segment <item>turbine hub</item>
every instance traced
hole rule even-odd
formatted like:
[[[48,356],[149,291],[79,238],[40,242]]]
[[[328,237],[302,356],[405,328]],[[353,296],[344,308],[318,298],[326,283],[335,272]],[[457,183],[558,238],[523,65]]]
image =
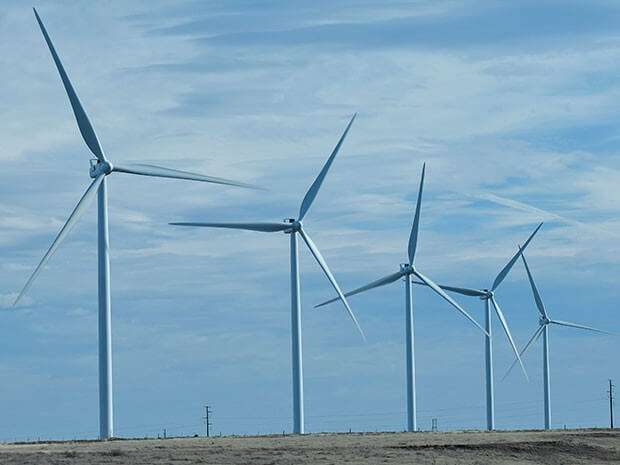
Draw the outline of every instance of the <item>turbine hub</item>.
[[[400,267],[401,271],[409,273],[411,273],[413,270],[414,269],[412,265],[407,263],[402,263],[404,264],[400,264]]]
[[[91,178],[95,178],[102,174],[107,175],[111,173],[113,169],[113,165],[107,161],[102,161],[95,159],[90,159],[90,167],[89,174]]]
[[[290,225],[290,229],[285,230],[284,232],[286,233],[297,232],[301,229],[302,223],[294,218],[286,218],[283,220],[285,224]]]
[[[482,293],[483,292],[487,295],[479,297],[482,300],[487,300],[491,299],[494,295],[494,292],[489,290],[490,289],[482,289]]]
[[[541,327],[542,326],[546,325],[550,323],[550,320],[547,318],[543,316],[542,315],[539,319],[539,323]]]

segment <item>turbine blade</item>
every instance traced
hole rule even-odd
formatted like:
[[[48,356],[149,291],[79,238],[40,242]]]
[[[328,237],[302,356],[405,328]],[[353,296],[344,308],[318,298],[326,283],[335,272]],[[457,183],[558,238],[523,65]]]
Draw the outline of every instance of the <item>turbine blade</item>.
[[[264,190],[262,188],[242,182],[215,177],[202,175],[180,170],[166,168],[148,164],[131,164],[122,166],[114,164],[113,171],[130,174],[157,177],[188,180],[228,185],[253,189]]]
[[[80,217],[93,200],[105,176],[102,174],[95,179],[87,189],[69,217],[52,244],[26,283],[24,287],[12,305],[16,305],[21,298],[26,292],[39,274],[44,266],[49,260],[76,223]]]
[[[523,364],[518,350],[515,344],[511,334],[505,318],[501,309],[496,301],[494,297],[491,297],[491,301],[498,317],[512,347],[517,359],[520,364],[526,379],[529,379],[527,373]]]
[[[352,124],[356,117],[357,113],[355,113],[348,124],[345,130],[319,174],[307,192],[301,204],[299,215],[299,220],[301,221],[312,204],[322,184],[324,179],[334,160]]]
[[[511,259],[500,272],[497,276],[492,286],[491,291],[493,291],[499,286],[516,262],[521,254],[525,250],[527,246],[544,223],[542,221],[530,235],[526,241],[523,246]]]
[[[361,335],[364,341],[367,341],[363,331],[356,318],[340,288],[318,248],[304,230],[300,228],[299,233],[319,265],[342,301],[346,309]]]
[[[550,323],[562,326],[571,327],[587,330],[605,334],[612,335],[617,335],[617,334],[607,331],[588,326],[575,323],[568,322],[559,320],[550,320]]]
[[[363,292],[368,290],[392,283],[396,281],[407,273],[403,271],[399,271],[374,281],[368,284],[351,291],[344,294],[345,297],[349,297]],[[315,308],[321,307],[330,303],[340,300],[340,297],[334,298],[316,305],[315,304]]]
[[[418,195],[412,228],[410,235],[408,249],[409,264],[413,266],[417,246],[417,242],[419,229],[419,222],[424,179],[425,175],[425,164],[424,162],[421,177]]]
[[[540,326],[530,339],[524,348],[520,353],[520,357],[523,357],[526,352],[539,338],[543,331],[544,326]],[[512,370],[517,364],[519,360],[515,359],[511,366],[505,374],[502,379],[502,381],[507,377]]]
[[[35,8],[33,8],[36,18],[57,68],[69,99],[81,134],[86,144],[96,158],[102,161],[106,160],[102,147],[84,109],[81,104],[77,95],[70,81],[58,56],[50,38]]]
[[[438,294],[447,301],[460,312],[468,319],[479,329],[488,336],[488,334],[485,329],[480,326],[477,321],[470,316],[465,310],[448,295],[436,284],[429,278],[421,274],[417,270],[413,269],[413,274],[417,277]]]
[[[543,303],[536,285],[534,281],[525,257],[523,253],[521,253],[521,257],[525,267],[531,287],[535,300],[539,312],[543,317],[548,318],[546,310]]]
[[[438,284],[440,288],[446,291],[454,292],[463,295],[477,297],[483,297],[487,295],[485,292],[475,289],[463,288]],[[418,285],[422,285],[426,286],[426,283],[414,280],[413,283]]]
[[[283,223],[271,223],[265,222],[245,223],[208,222],[174,222],[169,225],[182,226],[205,227],[249,230],[263,232],[272,232],[283,231],[290,228],[290,225]]]

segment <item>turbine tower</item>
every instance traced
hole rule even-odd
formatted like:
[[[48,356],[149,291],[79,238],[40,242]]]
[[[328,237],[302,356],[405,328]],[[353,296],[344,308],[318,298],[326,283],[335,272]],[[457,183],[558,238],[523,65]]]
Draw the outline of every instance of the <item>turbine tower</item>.
[[[495,298],[495,293],[497,289],[511,270],[519,257],[541,227],[543,223],[541,222],[530,235],[524,244],[523,248],[518,251],[500,271],[493,282],[490,289],[473,289],[442,285],[439,286],[445,290],[467,296],[477,297],[484,301],[485,309],[485,327],[486,331],[485,342],[486,405],[487,421],[487,430],[495,430],[494,391],[493,356],[492,335],[491,318],[492,318],[491,305],[492,305],[499,319],[514,352],[517,356],[515,363],[519,362],[524,373],[527,379],[527,374],[520,358],[503,313]],[[416,282],[414,283],[424,285],[425,283]]]
[[[407,382],[407,431],[417,431],[416,396],[415,370],[414,333],[413,295],[412,290],[412,275],[417,277],[460,312],[484,333],[486,332],[468,313],[429,278],[419,272],[414,263],[417,246],[420,212],[425,172],[425,163],[422,169],[422,173],[413,224],[409,239],[408,252],[409,263],[401,265],[400,271],[379,279],[345,294],[345,298],[368,290],[392,283],[403,277],[405,278],[405,306],[406,328],[406,360]],[[320,307],[341,299],[341,295],[319,304],[314,307]]]
[[[295,434],[304,434],[303,377],[301,315],[300,288],[297,233],[301,237],[337,293],[341,298],[347,311],[365,341],[365,336],[341,290],[322,255],[304,228],[302,221],[313,202],[356,116],[355,114],[348,124],[345,130],[330,156],[303,199],[297,219],[292,218],[284,220],[284,222],[246,223],[198,222],[181,222],[169,223],[172,225],[223,228],[249,230],[263,232],[283,232],[290,235],[291,298],[291,324],[293,396],[293,430]]]
[[[536,305],[540,314],[539,319],[539,327],[535,332],[521,352],[521,357],[525,354],[528,349],[543,335],[543,346],[542,350],[543,360],[543,377],[544,399],[544,426],[547,431],[551,428],[551,407],[550,384],[549,347],[548,335],[549,325],[553,324],[561,326],[576,328],[611,335],[612,333],[592,327],[570,322],[550,319],[547,312],[533,278],[524,255],[522,253],[521,257],[527,273]],[[504,377],[508,376],[515,364],[513,363]]]
[[[87,189],[48,250],[16,299],[14,305],[20,300],[73,227],[97,195],[98,199],[98,323],[100,431],[100,439],[110,439],[113,435],[112,363],[111,350],[111,321],[108,210],[106,177],[113,172],[215,183],[244,187],[254,187],[239,182],[144,164],[120,165],[112,164],[107,157],[68,77],[49,36],[36,10],[33,10],[58,71],[69,99],[81,134],[87,146],[96,158],[91,160],[89,174],[93,181]]]

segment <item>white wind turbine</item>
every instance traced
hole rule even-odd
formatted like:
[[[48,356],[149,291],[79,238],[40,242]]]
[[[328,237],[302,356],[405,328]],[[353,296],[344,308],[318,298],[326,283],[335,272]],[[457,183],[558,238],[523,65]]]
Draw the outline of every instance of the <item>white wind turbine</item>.
[[[438,285],[445,290],[467,296],[478,297],[485,302],[485,327],[486,331],[485,346],[486,399],[487,421],[487,430],[495,430],[494,391],[493,360],[492,332],[491,319],[492,314],[490,304],[493,306],[511,345],[514,352],[517,357],[515,361],[520,363],[524,374],[527,379],[527,374],[523,365],[503,314],[495,298],[495,292],[511,270],[521,254],[541,227],[543,223],[541,222],[530,235],[524,244],[523,248],[518,251],[501,270],[496,277],[490,289],[472,289],[442,285]],[[415,282],[417,284],[423,284],[425,283]]]
[[[400,271],[379,279],[345,294],[345,298],[368,290],[392,283],[403,277],[405,278],[406,340],[407,397],[407,431],[417,431],[415,368],[414,334],[413,296],[412,289],[412,275],[417,277],[459,311],[484,333],[486,332],[468,313],[429,278],[420,273],[414,264],[418,236],[420,212],[425,172],[425,163],[423,167],[413,224],[409,239],[408,252],[409,263],[400,265]],[[339,300],[342,295],[319,304],[314,307],[320,307]]]
[[[181,222],[169,223],[174,225],[237,229],[264,232],[283,232],[290,235],[291,296],[292,366],[293,390],[293,430],[295,434],[304,434],[303,377],[301,317],[300,288],[297,233],[299,234],[323,271],[337,293],[341,297],[346,310],[364,339],[364,334],[341,290],[319,250],[303,227],[302,221],[313,202],[356,116],[355,114],[348,124],[345,130],[330,156],[303,199],[297,219],[291,218],[285,219],[283,223],[277,222],[245,223],[211,222]]]
[[[540,314],[539,321],[539,326],[520,354],[521,358],[529,348],[543,335],[543,376],[544,398],[544,426],[547,431],[551,426],[551,411],[550,378],[549,353],[548,333],[549,325],[553,324],[561,326],[576,328],[610,335],[614,335],[613,333],[592,327],[570,322],[550,319],[534,281],[526,260],[522,253],[521,257],[527,273],[536,305]],[[510,373],[516,362],[515,362],[507,372],[504,378]]]
[[[20,300],[73,227],[97,195],[98,199],[98,325],[100,434],[100,439],[108,439],[113,436],[112,364],[111,349],[111,318],[108,215],[106,176],[114,172],[118,172],[139,175],[199,181],[245,187],[254,187],[239,182],[144,164],[120,165],[112,164],[106,156],[85,111],[82,106],[57,54],[50,38],[36,10],[34,10],[36,18],[57,68],[71,104],[81,134],[87,146],[97,159],[91,160],[89,175],[94,179],[74,209],[52,244],[28,280],[15,301],[14,305]]]

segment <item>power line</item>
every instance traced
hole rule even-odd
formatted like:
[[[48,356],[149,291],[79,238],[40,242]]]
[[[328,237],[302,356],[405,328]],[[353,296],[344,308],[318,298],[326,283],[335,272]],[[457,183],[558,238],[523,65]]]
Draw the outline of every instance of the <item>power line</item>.
[[[332,412],[328,415],[322,414],[307,416],[308,426],[314,430],[347,430],[352,426],[361,429],[373,430],[384,428],[393,429],[397,431],[402,429],[401,419],[403,414],[402,410],[386,410],[372,412],[360,413]],[[430,425],[433,418],[437,418],[443,429],[476,429],[482,424],[478,414],[472,411],[481,409],[483,405],[472,403],[473,404],[450,407],[430,408],[421,410],[420,421]],[[135,435],[136,437],[155,436],[162,431],[161,428],[164,423],[167,429],[167,436],[192,435],[201,429],[201,424],[206,428],[205,421],[193,423],[175,422],[169,417],[165,422],[120,425],[115,429],[123,435]],[[502,412],[503,428],[513,425],[518,428],[523,428],[540,415],[541,401],[517,400],[496,403]],[[238,417],[218,417],[223,430],[239,431],[239,428],[250,430],[256,422],[261,422],[261,431],[266,433],[283,430],[279,420],[288,421],[289,417],[276,415],[272,416]],[[602,391],[599,395],[570,401],[570,405],[563,403],[560,410],[564,415],[576,412],[594,411],[593,404],[601,405],[601,401],[608,399]],[[95,437],[98,432],[85,430],[86,431],[70,433],[66,439]],[[39,436],[48,438],[63,439],[55,435],[37,434],[33,432],[26,437],[30,438]],[[212,407],[208,405],[209,411],[209,436],[212,431]],[[0,427],[0,433],[8,428]],[[521,422],[520,419],[528,419],[528,422]],[[612,391],[616,387],[611,383]],[[597,423],[602,426],[605,421]],[[610,419],[613,415],[610,410]],[[612,403],[610,409],[614,408]]]

